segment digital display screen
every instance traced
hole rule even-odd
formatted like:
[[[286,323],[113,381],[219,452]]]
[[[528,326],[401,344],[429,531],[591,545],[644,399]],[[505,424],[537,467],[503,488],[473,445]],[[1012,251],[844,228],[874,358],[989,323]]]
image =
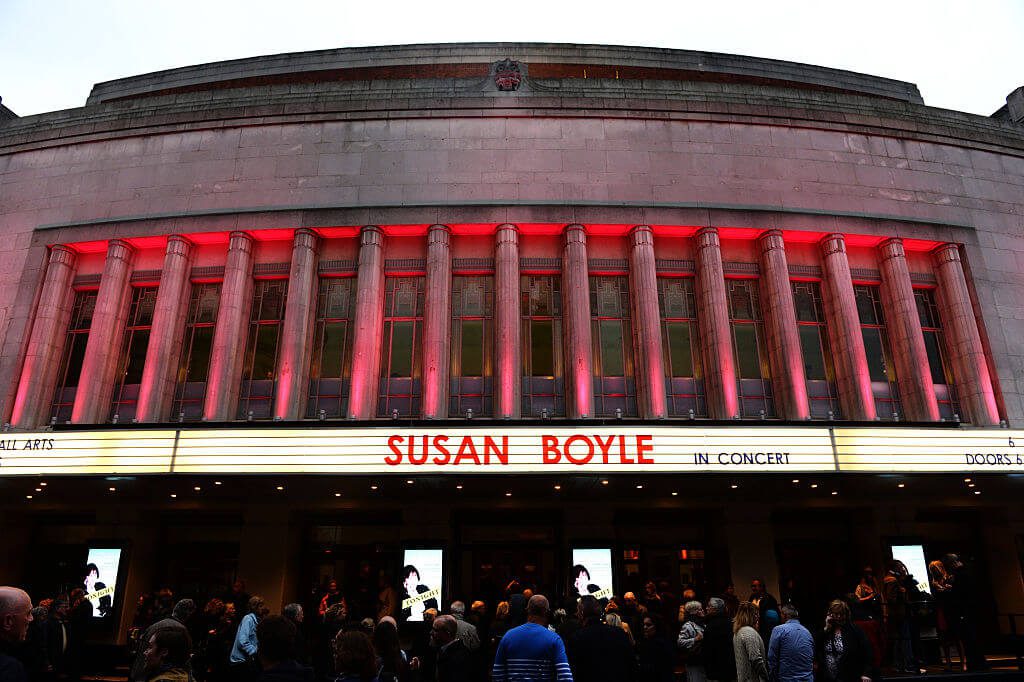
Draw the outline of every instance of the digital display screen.
[[[399,576],[401,581],[399,588],[402,595],[401,606],[403,619],[409,621],[422,622],[424,611],[431,608],[439,610],[442,602],[443,568],[443,549],[406,549],[403,556],[403,568]]]
[[[84,578],[84,586],[87,593],[87,597],[93,607],[93,618],[106,619],[112,617],[115,593],[122,552],[121,548],[101,548],[89,547]]]
[[[893,559],[902,562],[906,567],[910,575],[914,576],[918,589],[922,592],[930,594],[930,587],[927,563],[922,545],[891,545]]]
[[[576,598],[589,594],[600,600],[609,599],[614,595],[612,575],[612,552],[610,548],[584,549],[574,549],[572,551],[572,567],[570,573],[570,590]]]

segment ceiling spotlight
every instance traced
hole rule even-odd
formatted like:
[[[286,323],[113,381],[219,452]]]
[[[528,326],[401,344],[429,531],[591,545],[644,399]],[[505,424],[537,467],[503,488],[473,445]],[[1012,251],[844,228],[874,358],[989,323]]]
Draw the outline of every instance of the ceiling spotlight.
[[[42,492],[42,488],[37,487],[37,488],[34,489],[36,493],[37,492]]]
[[[836,496],[839,494],[837,490],[836,492],[835,490],[831,492],[831,495]]]
[[[201,486],[195,486],[194,489],[194,491],[198,492],[201,491]]]
[[[900,484],[899,482],[897,487],[902,489],[903,487],[904,489],[906,484],[901,482]]]
[[[813,489],[816,489],[818,486],[818,484],[814,483],[809,486]]]
[[[456,487],[457,490],[461,490],[463,489],[463,485],[461,484],[457,484]]]
[[[175,498],[177,497],[176,493],[171,493],[170,496],[171,498]]]
[[[276,485],[276,490],[281,491],[285,490],[284,489],[284,486],[278,485],[277,487]]]
[[[678,492],[673,491],[671,494],[673,496],[678,496]]]
[[[43,487],[47,486],[47,482],[40,482],[39,485]]]
[[[561,490],[561,485],[557,484],[556,483],[553,487],[555,491]]]
[[[26,499],[30,500],[33,499],[33,495],[26,495]]]
[[[638,484],[637,486],[636,484],[636,489],[640,490],[643,489],[644,486],[642,484]]]
[[[732,489],[738,489],[739,485],[737,484],[731,484],[730,487]]]
[[[340,497],[343,495],[339,492],[335,492],[334,495],[336,497]]]
[[[116,487],[115,487],[112,486],[107,489],[111,492],[115,492],[116,491]]]
[[[371,490],[375,491],[378,490],[378,486],[376,485],[371,485]]]
[[[977,486],[973,483],[969,483],[967,487],[970,488],[974,488]]]
[[[410,485],[414,484],[415,481],[412,479],[408,479],[407,478],[406,483]]]
[[[505,495],[507,497],[511,497],[512,495],[512,493],[510,492],[506,492]]]
[[[601,482],[602,485],[608,485],[609,483],[610,482],[606,479],[601,480]]]
[[[800,480],[798,479],[792,479],[792,483],[795,484],[799,484]]]
[[[965,483],[966,482],[969,483],[973,480],[969,477],[967,477],[963,479]]]
[[[222,482],[220,481],[214,481],[214,485],[218,485],[216,486],[222,485]]]
[[[981,493],[980,489],[979,490],[974,491],[975,496],[976,495],[980,495]]]

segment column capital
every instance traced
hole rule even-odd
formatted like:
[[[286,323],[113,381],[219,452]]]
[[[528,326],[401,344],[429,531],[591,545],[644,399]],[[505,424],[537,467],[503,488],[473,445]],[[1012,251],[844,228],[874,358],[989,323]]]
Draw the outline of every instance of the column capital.
[[[125,240],[119,239],[113,239],[108,242],[107,258],[116,258],[129,259],[134,255],[135,249],[130,243]]]
[[[435,224],[430,226],[429,226],[427,235],[428,239],[428,245],[441,244],[446,246],[449,244],[451,231],[449,227],[441,224]]]
[[[166,254],[171,254],[184,256],[188,257],[191,253],[194,245],[192,241],[181,235],[176,234],[168,236]]]
[[[713,227],[705,227],[700,229],[695,233],[694,237],[696,241],[696,248],[699,250],[708,247],[720,248],[720,243],[717,228]]]
[[[782,231],[777,229],[772,229],[764,232],[756,239],[763,252],[765,252],[776,249],[784,249],[785,245]]]
[[[69,266],[73,266],[77,259],[77,252],[73,249],[65,245],[58,244],[51,247],[49,258],[49,263],[54,264],[64,264]]]
[[[243,250],[247,252],[251,252],[254,239],[249,233],[241,231],[232,231],[229,236],[229,250]]]
[[[519,228],[515,225],[506,223],[498,226],[496,229],[495,241],[497,245],[506,244],[518,244],[519,238]]]
[[[570,224],[565,227],[563,232],[565,244],[568,245],[572,243],[586,244],[586,234],[585,227],[580,224]]]
[[[957,262],[961,261],[959,246],[954,243],[944,243],[932,250],[931,254],[936,265],[940,265],[949,262]]]
[[[823,256],[827,257],[837,253],[845,253],[846,249],[845,236],[840,233],[832,233],[825,236],[818,242]]]
[[[314,250],[318,248],[320,241],[320,235],[314,230],[307,228],[300,228],[294,231],[293,240],[293,248],[304,248]]]
[[[384,236],[384,232],[379,226],[373,225],[366,225],[361,228],[360,235],[360,246],[383,246]]]
[[[896,237],[884,240],[878,247],[881,262],[894,258],[905,258],[905,252],[902,238]]]
[[[630,242],[632,246],[647,245],[653,245],[653,231],[651,227],[647,225],[636,225],[629,231]]]

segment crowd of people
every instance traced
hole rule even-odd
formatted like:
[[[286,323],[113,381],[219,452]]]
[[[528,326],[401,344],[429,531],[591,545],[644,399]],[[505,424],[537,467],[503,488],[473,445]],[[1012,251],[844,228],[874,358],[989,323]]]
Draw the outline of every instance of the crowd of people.
[[[757,577],[751,581],[749,598],[741,601],[731,584],[720,594],[702,599],[692,587],[677,595],[649,580],[638,598],[632,591],[599,599],[594,594],[572,595],[559,604],[515,581],[507,587],[498,603],[451,601],[443,611],[435,599],[420,600],[416,611],[402,607],[400,592],[383,578],[374,604],[345,590],[334,580],[328,581],[315,604],[316,614],[308,619],[302,603],[286,604],[277,615],[261,596],[248,594],[242,581],[200,607],[190,598],[177,599],[169,588],[139,598],[131,630],[132,652],[129,682],[456,682],[551,680],[586,682],[595,680],[668,682],[683,677],[689,682],[849,682],[879,679],[885,655],[896,672],[923,673],[919,635],[916,631],[917,581],[900,561],[893,561],[880,581],[869,567],[846,598],[832,600],[823,616],[801,619],[799,607],[785,594],[780,603]],[[19,682],[80,679],[84,628],[93,610],[84,593],[43,600],[34,608],[28,593],[4,586],[0,590],[0,681]],[[952,665],[952,649],[958,649],[957,665],[982,669],[986,661],[977,651],[963,599],[962,561],[949,554],[928,567],[945,664]]]

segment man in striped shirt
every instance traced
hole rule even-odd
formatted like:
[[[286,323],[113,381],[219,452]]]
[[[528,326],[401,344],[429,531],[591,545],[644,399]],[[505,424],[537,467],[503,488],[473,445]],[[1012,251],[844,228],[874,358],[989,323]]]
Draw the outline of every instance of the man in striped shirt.
[[[562,640],[557,634],[547,628],[549,605],[548,599],[542,595],[533,595],[527,604],[527,623],[509,630],[500,641],[492,670],[492,682],[572,682],[573,678]]]

